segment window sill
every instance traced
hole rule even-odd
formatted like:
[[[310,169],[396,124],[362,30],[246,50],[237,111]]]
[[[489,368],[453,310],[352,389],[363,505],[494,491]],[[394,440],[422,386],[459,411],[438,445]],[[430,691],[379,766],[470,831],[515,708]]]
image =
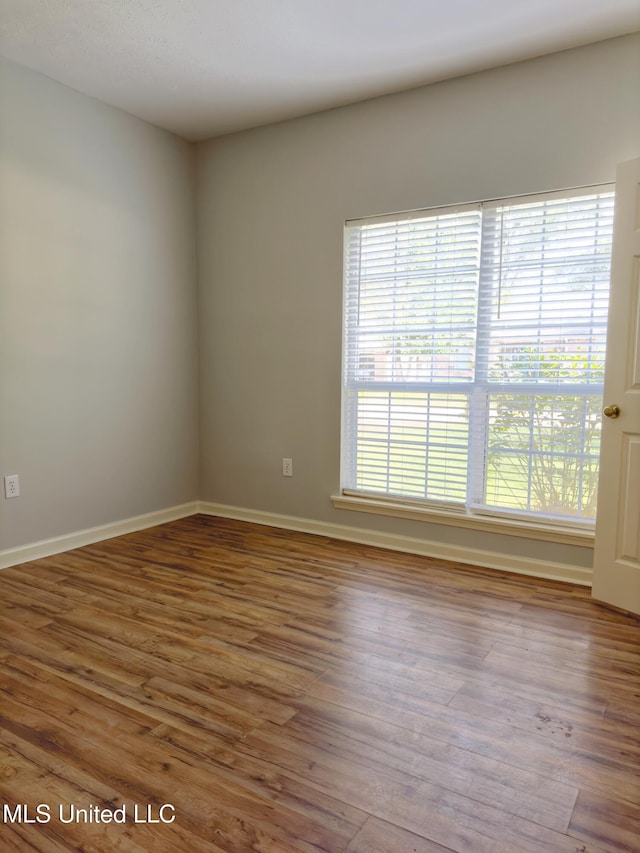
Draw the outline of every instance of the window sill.
[[[335,508],[459,527],[518,537],[592,548],[594,547],[594,528],[573,528],[536,521],[522,521],[512,518],[487,516],[466,511],[455,511],[437,507],[422,507],[391,499],[384,499],[339,495],[332,495],[331,500]]]

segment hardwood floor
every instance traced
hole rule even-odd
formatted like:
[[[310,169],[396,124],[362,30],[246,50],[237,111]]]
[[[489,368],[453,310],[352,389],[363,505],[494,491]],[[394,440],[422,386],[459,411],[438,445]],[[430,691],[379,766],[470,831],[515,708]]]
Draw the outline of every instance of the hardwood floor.
[[[640,626],[636,619],[593,604],[587,590],[227,520],[197,516],[1,572],[0,784],[4,811],[0,849],[10,851],[123,851],[235,853],[432,853],[452,850],[476,853],[594,853],[640,850]]]

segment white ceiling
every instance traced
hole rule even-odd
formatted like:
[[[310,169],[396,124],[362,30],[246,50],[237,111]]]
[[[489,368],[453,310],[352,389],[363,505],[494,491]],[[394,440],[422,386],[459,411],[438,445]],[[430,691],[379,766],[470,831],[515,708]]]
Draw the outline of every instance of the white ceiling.
[[[276,121],[619,35],[640,29],[640,0],[0,0],[0,54],[76,89],[193,140]]]

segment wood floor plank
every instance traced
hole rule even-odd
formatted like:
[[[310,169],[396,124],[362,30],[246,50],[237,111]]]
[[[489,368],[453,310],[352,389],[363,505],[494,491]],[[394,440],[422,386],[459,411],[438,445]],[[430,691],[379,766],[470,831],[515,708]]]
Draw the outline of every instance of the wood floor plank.
[[[314,630],[307,630],[296,621],[285,625],[263,630],[248,644],[269,656],[275,655],[279,659],[312,660],[330,672],[336,670],[346,677],[370,678],[380,683],[400,689],[405,686],[411,694],[446,704],[451,700],[464,683],[463,679],[438,672],[436,666],[429,669],[419,667],[415,659],[403,660],[403,656],[376,643],[351,636],[347,642],[336,635],[328,638],[319,634]]]
[[[373,777],[383,775],[402,784],[413,785],[417,780],[434,783],[442,788],[468,796],[488,805],[499,802],[505,813],[535,821],[549,828],[564,832],[569,823],[577,794],[576,788],[548,778],[434,739],[425,734],[405,730],[397,725],[328,704],[309,702],[310,708],[290,722],[285,732],[273,726],[264,726],[237,745],[237,751],[251,754],[255,747],[262,756],[268,748],[273,753],[290,746],[302,755],[308,756],[315,752],[349,767],[364,766]]]
[[[623,799],[632,796],[639,782],[639,767],[632,754],[627,756],[623,732],[615,752],[615,739],[607,745],[606,755],[573,747],[572,739],[551,737],[543,747],[542,739],[547,733],[534,731],[535,727],[514,726],[497,713],[473,713],[453,707],[453,702],[443,708],[440,704],[422,700],[397,691],[387,691],[377,685],[351,678],[341,680],[330,674],[315,682],[309,689],[310,696],[356,711],[365,708],[367,714],[385,721],[393,722],[412,732],[427,733],[432,738],[499,761],[507,766],[525,770],[535,765],[549,780],[558,781],[573,787],[610,787]],[[539,717],[533,717],[541,728],[545,725]]]
[[[634,802],[625,801],[623,802],[595,795],[588,791],[581,791],[578,797],[573,817],[569,829],[569,834],[580,841],[600,843],[604,840],[615,849],[627,853],[636,853],[640,849],[640,786],[637,792],[639,796]]]
[[[353,839],[347,849],[347,853],[400,853],[449,853],[453,848],[445,847],[387,822],[371,817]]]
[[[0,732],[0,757],[4,771],[0,779],[0,793],[13,814],[18,803],[15,798],[16,787],[28,787],[33,793],[31,820],[36,819],[35,803],[50,805],[48,823],[26,824],[3,821],[4,849],[19,850],[30,845],[36,850],[66,850],[83,848],[98,851],[126,851],[130,853],[142,853],[147,850],[161,851],[190,850],[199,853],[220,853],[220,849],[194,834],[183,826],[132,823],[135,802],[120,796],[115,788],[96,781],[89,773],[79,771],[63,760],[19,738]],[[80,804],[81,809],[92,805],[110,809],[125,807],[130,818],[125,825],[70,822],[70,804]],[[140,817],[147,815],[140,802]]]
[[[113,824],[4,822],[0,827],[0,849],[57,853],[62,851],[151,853],[377,853],[640,853],[640,620],[593,603],[587,589],[225,519],[194,516],[0,572],[0,794],[10,808],[37,803],[118,806],[174,804],[177,818],[173,824]]]
[[[184,754],[168,740],[162,742],[146,737],[137,737],[122,724],[116,725],[114,733],[92,725],[89,720],[73,721],[61,719],[57,701],[45,700],[42,693],[38,698],[38,707],[23,708],[22,722],[11,722],[4,716],[1,721],[8,733],[48,752],[63,756],[74,767],[93,777],[98,784],[111,786],[120,792],[119,805],[126,803],[131,811],[133,804],[172,802],[180,819],[179,827],[201,839],[195,849],[206,849],[201,842],[219,837],[222,849],[252,851],[260,838],[265,849],[314,852],[323,849],[324,828],[285,808],[273,809],[269,801],[250,790],[209,772],[202,759],[191,762],[184,761]],[[77,799],[55,787],[46,791],[44,802],[72,802]],[[71,823],[73,835],[67,827],[60,828],[74,845],[80,828]],[[16,703],[5,699],[6,710],[10,715]],[[28,786],[33,790],[34,776],[25,778]],[[96,831],[94,826],[86,830],[90,839]],[[117,827],[110,826],[109,834],[117,832]]]
[[[333,795],[356,807],[443,846],[462,851],[518,850],[522,853],[537,853],[541,850],[556,850],[560,853],[575,853],[575,840],[564,833],[549,829],[528,818],[516,816],[499,801],[490,806],[470,796],[457,793],[432,782],[425,782],[410,774],[390,770],[367,760],[365,755],[356,763],[351,755],[340,751],[336,754],[326,747],[298,742],[291,738],[283,741],[271,730],[267,732],[264,728],[237,747],[271,763],[324,792],[332,791]],[[589,851],[599,851],[598,846],[588,846]]]
[[[612,721],[603,713],[590,713],[572,708],[552,707],[499,688],[489,691],[474,684],[465,684],[450,702],[451,707],[479,716],[484,716],[523,730],[561,741],[571,739],[573,747],[617,759],[620,755],[620,750],[623,745],[631,761],[636,760],[640,765],[640,725],[618,720]]]
[[[368,814],[287,774],[283,769],[232,748],[226,749],[212,749],[207,740],[196,733],[186,734],[184,731],[161,725],[150,735],[168,743],[189,761],[193,761],[234,785],[239,785],[262,797],[302,815],[311,822],[323,827],[324,842],[330,850],[343,848],[366,821]]]

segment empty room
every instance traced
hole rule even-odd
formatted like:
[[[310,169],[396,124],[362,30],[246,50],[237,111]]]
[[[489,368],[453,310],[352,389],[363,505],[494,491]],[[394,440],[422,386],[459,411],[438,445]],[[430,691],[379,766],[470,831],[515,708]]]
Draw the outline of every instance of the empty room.
[[[640,853],[640,6],[637,0],[343,2],[299,0],[0,0],[0,851],[157,853]]]

